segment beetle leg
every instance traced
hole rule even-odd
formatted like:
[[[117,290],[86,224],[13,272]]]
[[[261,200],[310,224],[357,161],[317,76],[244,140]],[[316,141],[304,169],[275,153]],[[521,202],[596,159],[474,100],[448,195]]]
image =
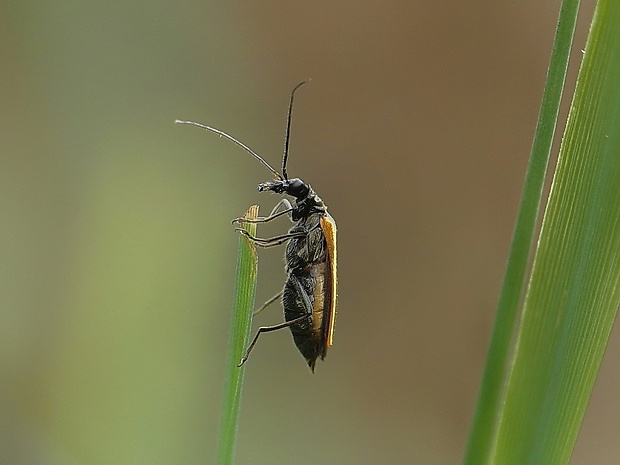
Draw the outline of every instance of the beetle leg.
[[[248,360],[250,353],[256,344],[259,338],[262,333],[274,331],[288,327],[289,327],[301,321],[310,317],[312,315],[305,315],[290,321],[284,322],[276,325],[259,327],[257,332],[252,341],[248,347],[245,354],[242,358],[237,366],[240,367]]]
[[[281,291],[275,295],[264,303],[261,307],[254,311],[253,316],[255,316],[262,312],[264,310],[275,301],[282,296],[283,292],[284,291]]]
[[[293,207],[288,199],[281,199],[275,206],[271,212],[268,217],[259,217],[253,220],[250,220],[242,217],[233,219],[232,223],[242,224],[247,223],[265,223],[270,221],[280,216],[290,213],[293,209]],[[281,206],[285,206],[284,210],[278,212]]]
[[[301,237],[306,236],[309,232],[304,231],[289,233],[269,238],[262,238],[254,237],[244,229],[240,228],[235,228],[239,233],[244,235],[258,246],[265,248],[271,247],[275,246],[280,245],[286,242],[290,239],[296,237]]]
[[[236,231],[245,236],[250,240],[256,245],[260,247],[267,248],[280,245],[286,242],[291,238],[308,236],[307,235],[311,232],[322,227],[319,222],[317,225],[308,230],[302,231],[291,232],[281,235],[276,236],[269,238],[260,238],[253,236],[243,228],[235,228]]]

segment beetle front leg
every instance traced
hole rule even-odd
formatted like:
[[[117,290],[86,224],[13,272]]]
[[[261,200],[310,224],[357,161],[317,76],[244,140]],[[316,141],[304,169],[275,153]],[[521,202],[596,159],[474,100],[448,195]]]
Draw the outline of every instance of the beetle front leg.
[[[293,207],[288,199],[281,199],[275,206],[267,217],[259,217],[253,220],[247,219],[242,217],[233,219],[232,223],[242,224],[247,223],[265,223],[271,221],[276,218],[289,213],[293,211]],[[283,205],[285,208],[284,210],[277,212]]]

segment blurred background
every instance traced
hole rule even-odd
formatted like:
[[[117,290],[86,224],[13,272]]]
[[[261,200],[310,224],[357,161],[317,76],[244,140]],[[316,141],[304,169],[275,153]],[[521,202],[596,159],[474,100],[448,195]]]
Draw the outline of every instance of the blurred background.
[[[427,1],[352,2],[74,1],[7,1],[0,3],[0,214],[0,464],[205,464],[215,459],[238,237],[229,221],[257,202],[266,214],[279,198],[256,192],[256,184],[271,178],[267,170],[233,144],[196,128],[172,124],[176,118],[196,120],[230,132],[279,167],[289,92],[297,82],[313,79],[297,93],[288,172],[312,184],[338,223],[340,298],[334,347],[313,376],[285,330],[262,337],[247,365],[237,457],[238,464],[455,464],[461,461],[474,408],[545,78],[559,2]],[[620,461],[619,338],[615,330],[573,458],[572,464],[608,464]],[[258,304],[276,293],[283,285],[282,249],[260,250]],[[592,1],[584,2],[569,84],[573,84],[592,11]],[[256,318],[255,325],[281,322],[281,310],[275,307]],[[286,219],[261,229],[263,236],[286,230],[290,224]]]

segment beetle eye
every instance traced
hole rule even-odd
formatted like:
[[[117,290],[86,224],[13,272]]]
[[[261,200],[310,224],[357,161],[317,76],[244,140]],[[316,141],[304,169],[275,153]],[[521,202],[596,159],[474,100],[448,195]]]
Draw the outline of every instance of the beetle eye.
[[[298,198],[307,195],[308,191],[308,186],[301,180],[297,178],[290,180],[287,189],[288,194]]]

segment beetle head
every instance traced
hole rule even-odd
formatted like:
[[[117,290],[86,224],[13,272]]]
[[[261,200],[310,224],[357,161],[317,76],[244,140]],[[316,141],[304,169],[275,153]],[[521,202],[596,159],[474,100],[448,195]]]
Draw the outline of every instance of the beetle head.
[[[267,182],[259,184],[257,188],[259,192],[270,191],[280,194],[285,193],[299,200],[306,198],[310,192],[310,187],[299,178],[292,178],[294,179],[279,180]]]

